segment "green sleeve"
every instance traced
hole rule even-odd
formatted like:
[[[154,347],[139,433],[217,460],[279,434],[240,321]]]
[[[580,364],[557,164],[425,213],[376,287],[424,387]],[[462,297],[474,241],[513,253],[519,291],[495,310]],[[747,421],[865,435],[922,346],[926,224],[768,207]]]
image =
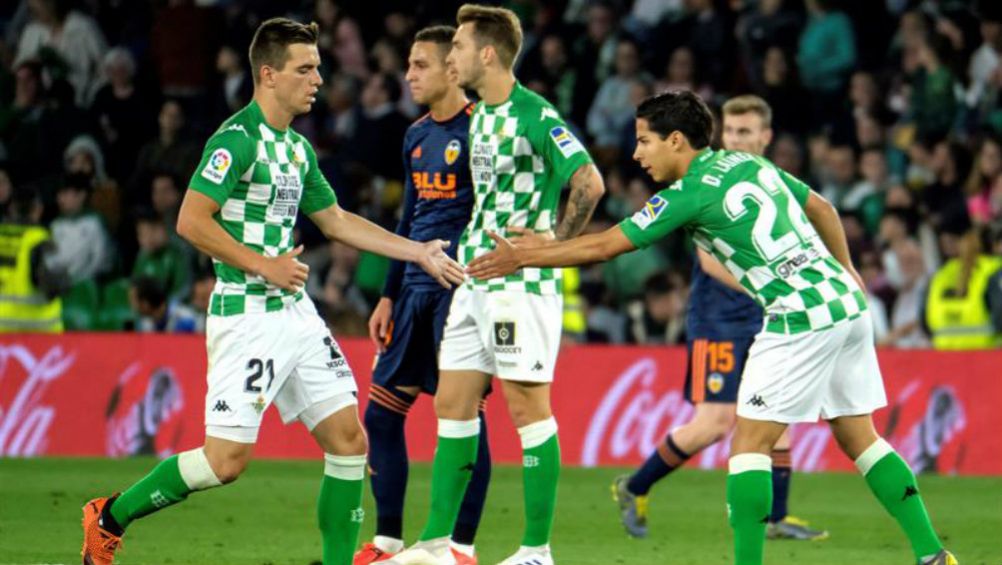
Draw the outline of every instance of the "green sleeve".
[[[205,145],[202,158],[189,183],[191,189],[206,195],[222,206],[245,172],[252,166],[256,159],[256,143],[242,131],[234,129],[227,129],[212,136]]]
[[[309,215],[337,204],[337,198],[331,186],[323,175],[319,168],[316,155],[311,145],[304,141],[307,155],[307,169],[304,179],[304,186],[300,204],[300,208],[303,213]]]
[[[582,166],[593,163],[592,159],[582,143],[576,138],[564,121],[553,108],[545,106],[540,109],[541,113],[539,119],[532,119],[528,130],[529,140],[537,154],[542,155],[545,161],[545,166],[562,185],[567,184],[574,173]]]
[[[811,190],[808,185],[796,177],[777,167],[776,168],[784,184],[790,189],[795,199],[802,208],[805,207]]]
[[[697,187],[684,190],[679,182],[674,185],[656,194],[637,212],[622,221],[619,225],[625,236],[638,248],[645,248],[665,237],[673,231],[690,223],[697,218],[700,212],[699,192]]]

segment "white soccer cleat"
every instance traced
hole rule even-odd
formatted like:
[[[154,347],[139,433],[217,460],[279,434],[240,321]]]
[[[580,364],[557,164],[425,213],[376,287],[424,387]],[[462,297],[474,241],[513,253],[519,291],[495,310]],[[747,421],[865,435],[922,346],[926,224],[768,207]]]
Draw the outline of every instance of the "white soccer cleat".
[[[550,552],[549,545],[540,547],[531,547],[521,546],[516,553],[503,561],[498,565],[554,565],[554,561]]]
[[[448,537],[438,539],[418,542],[387,560],[379,563],[382,565],[457,565],[451,550],[450,541]]]

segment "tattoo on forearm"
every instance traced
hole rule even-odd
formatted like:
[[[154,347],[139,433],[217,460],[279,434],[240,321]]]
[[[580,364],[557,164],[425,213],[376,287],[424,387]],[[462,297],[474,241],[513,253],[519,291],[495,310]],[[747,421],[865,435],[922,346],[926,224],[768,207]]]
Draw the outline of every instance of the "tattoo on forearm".
[[[592,195],[592,184],[597,175],[593,174],[593,165],[586,165],[579,168],[571,178],[571,192],[565,209],[563,218],[556,230],[555,235],[557,240],[565,240],[575,237],[581,233],[591,217],[601,197],[601,192],[596,196]]]

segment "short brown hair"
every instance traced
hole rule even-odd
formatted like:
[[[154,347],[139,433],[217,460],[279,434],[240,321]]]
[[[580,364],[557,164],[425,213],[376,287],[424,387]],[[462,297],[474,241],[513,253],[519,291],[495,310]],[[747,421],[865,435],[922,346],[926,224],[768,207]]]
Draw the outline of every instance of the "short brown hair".
[[[741,115],[749,113],[754,113],[759,115],[765,128],[771,128],[772,120],[772,110],[768,103],[760,97],[755,95],[742,95],[727,100],[722,107],[722,111],[724,115]]]
[[[442,53],[443,60],[451,47],[452,39],[456,32],[456,28],[446,25],[437,25],[424,28],[418,31],[415,36],[414,42],[427,42],[436,44]]]
[[[319,27],[317,23],[304,24],[285,18],[272,18],[262,23],[255,33],[249,49],[249,56],[254,82],[259,82],[260,78],[259,74],[261,66],[266,65],[281,71],[288,57],[287,47],[292,44],[316,44],[319,34]]]
[[[457,23],[461,25],[467,23],[474,23],[474,32],[478,46],[491,45],[497,53],[500,61],[504,67],[511,68],[521,48],[523,34],[520,22],[517,16],[513,11],[503,8],[472,4],[463,4],[457,14]]]

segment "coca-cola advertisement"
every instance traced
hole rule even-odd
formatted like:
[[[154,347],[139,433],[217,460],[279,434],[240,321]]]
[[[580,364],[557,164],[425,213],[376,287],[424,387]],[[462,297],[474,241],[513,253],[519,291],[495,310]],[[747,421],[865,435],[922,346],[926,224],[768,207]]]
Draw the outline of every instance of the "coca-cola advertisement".
[[[203,337],[126,334],[0,336],[0,456],[86,455],[91,456],[169,455],[202,443],[206,361]],[[684,348],[657,347],[570,346],[561,353],[552,396],[566,465],[636,465],[655,449],[667,431],[688,421],[693,409],[682,397],[686,358]],[[1002,379],[998,379],[1002,351],[956,353],[884,350],[879,353],[890,405],[876,414],[877,427],[918,472],[1002,475],[1002,459],[991,455],[1002,451],[1002,412],[995,408],[1002,395]],[[853,470],[852,463],[840,454],[824,423],[794,425],[793,465],[799,470]],[[301,425],[283,426],[273,409],[266,413],[255,454],[262,457],[318,458],[319,450]],[[487,404],[493,455],[497,462],[518,463],[521,457],[520,443],[499,394],[494,394]],[[437,430],[430,400],[424,399],[409,413],[408,446],[414,460],[431,460]],[[369,340],[349,339],[340,342],[359,383],[363,409],[375,350]],[[688,464],[706,468],[722,468],[728,459],[727,440],[705,450]]]

